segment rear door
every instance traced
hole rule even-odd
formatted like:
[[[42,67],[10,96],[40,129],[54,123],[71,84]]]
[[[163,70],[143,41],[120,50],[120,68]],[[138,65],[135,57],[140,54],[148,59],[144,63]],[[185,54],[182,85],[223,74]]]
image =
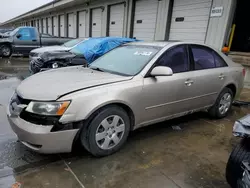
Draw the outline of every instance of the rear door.
[[[215,101],[218,95],[223,87],[225,83],[226,78],[228,75],[228,69],[227,65],[221,57],[215,51],[210,48],[200,45],[190,45],[190,51],[193,61],[194,66],[193,69],[194,69],[193,74],[195,75],[196,97],[195,104],[196,108],[212,105]]]

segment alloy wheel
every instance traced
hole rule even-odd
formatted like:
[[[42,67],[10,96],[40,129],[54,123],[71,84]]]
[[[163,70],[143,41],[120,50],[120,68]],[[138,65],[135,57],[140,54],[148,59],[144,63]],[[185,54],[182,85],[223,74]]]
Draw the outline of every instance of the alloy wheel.
[[[106,118],[101,122],[96,131],[95,140],[96,138],[96,143],[100,149],[107,150],[108,150],[114,147],[119,144],[123,137],[125,130],[125,125],[124,121],[120,116],[116,115],[113,115]]]
[[[219,112],[223,115],[228,112],[229,109],[232,101],[232,97],[230,93],[225,93],[222,97],[219,104]]]

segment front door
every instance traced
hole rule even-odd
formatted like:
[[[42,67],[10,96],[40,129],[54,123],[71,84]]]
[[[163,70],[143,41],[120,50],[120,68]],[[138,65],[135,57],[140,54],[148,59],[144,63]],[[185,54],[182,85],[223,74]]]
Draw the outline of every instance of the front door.
[[[26,55],[28,55],[30,51],[36,48],[40,47],[40,37],[38,36],[37,35],[34,28],[30,28],[28,27],[26,28],[20,28],[18,32],[17,32],[14,37],[13,35],[14,39],[13,46],[14,53],[18,53]]]
[[[196,82],[193,73],[189,71],[190,69],[190,65],[188,55],[188,49],[186,45],[180,45],[167,50],[163,55],[157,62],[155,66],[163,66],[170,67],[173,71],[173,76],[161,76],[153,77],[149,76],[144,79],[143,96],[145,116],[143,121],[142,119],[141,122],[148,123],[152,121],[161,121],[169,117],[177,116],[181,113],[184,113],[195,108],[192,102],[196,89]]]

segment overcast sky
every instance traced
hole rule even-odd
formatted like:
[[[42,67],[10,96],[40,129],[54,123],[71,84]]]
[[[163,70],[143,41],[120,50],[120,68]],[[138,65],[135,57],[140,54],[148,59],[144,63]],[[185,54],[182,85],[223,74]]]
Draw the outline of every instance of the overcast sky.
[[[53,1],[51,0],[0,0],[0,23],[8,20],[21,14],[31,10],[49,2]]]

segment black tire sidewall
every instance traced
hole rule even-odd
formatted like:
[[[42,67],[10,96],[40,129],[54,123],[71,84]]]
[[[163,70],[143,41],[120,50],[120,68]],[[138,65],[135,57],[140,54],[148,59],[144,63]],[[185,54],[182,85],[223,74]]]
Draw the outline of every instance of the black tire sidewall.
[[[9,48],[10,52],[10,54],[6,56],[7,55],[5,55],[1,52],[2,57],[10,57],[12,54],[12,49],[10,45],[7,45],[5,44],[0,47],[2,48]]]
[[[236,188],[237,186],[238,180],[242,178],[243,173],[243,169],[241,168],[242,162],[246,160],[249,161],[250,159],[250,142],[249,138],[246,138],[242,139],[241,143],[236,146],[231,153],[227,163],[226,170],[226,177],[227,181],[231,186],[232,188]]]
[[[228,88],[224,88],[220,94],[219,95],[214,106],[213,106],[211,110],[212,110],[212,115],[217,117],[218,118],[222,118],[227,116],[232,107],[233,97],[234,96],[232,90]],[[230,106],[228,110],[225,114],[221,114],[219,110],[219,107],[221,99],[226,93],[229,93],[231,96],[231,101]]]
[[[130,131],[130,120],[127,113],[121,108],[117,106],[112,106],[103,109],[95,116],[94,117],[88,126],[87,130],[85,130],[87,134],[88,135],[81,135],[81,139],[83,143],[85,141],[82,139],[86,139],[84,144],[85,146],[87,141],[88,146],[86,149],[95,156],[106,156],[116,152],[117,151],[123,146],[126,141]],[[98,146],[95,139],[97,129],[100,124],[106,117],[107,117],[112,115],[116,115],[120,116],[123,120],[125,124],[125,131],[122,139],[119,144],[118,144],[114,147],[108,150],[103,150],[100,148]]]

